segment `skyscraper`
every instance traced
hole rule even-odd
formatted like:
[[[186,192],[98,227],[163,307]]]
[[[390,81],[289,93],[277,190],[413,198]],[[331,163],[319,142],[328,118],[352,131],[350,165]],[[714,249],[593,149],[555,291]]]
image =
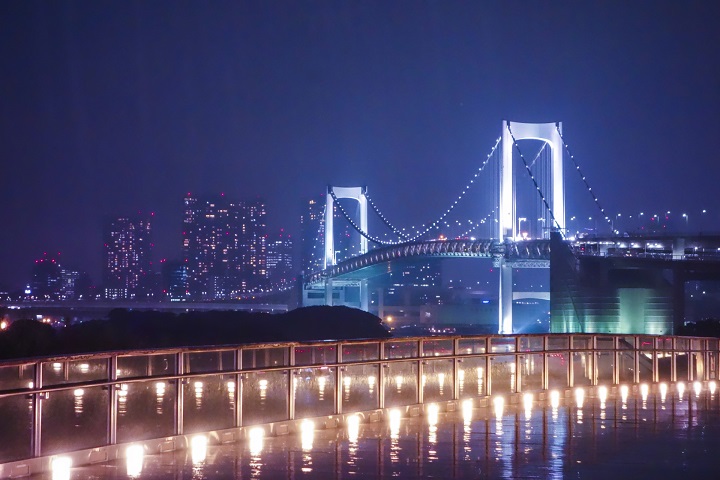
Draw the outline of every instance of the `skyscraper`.
[[[44,253],[43,257],[35,261],[32,271],[31,293],[35,299],[52,300],[56,300],[60,298],[62,285],[62,269],[57,258]]]
[[[110,299],[130,299],[143,298],[147,296],[146,282],[151,272],[151,224],[149,218],[139,216],[135,217],[117,217],[107,222],[105,229],[104,258],[104,297]]]
[[[285,284],[291,281],[294,275],[293,264],[293,242],[291,236],[281,229],[280,233],[270,237],[267,244],[267,264],[268,278],[271,286],[281,284]]]
[[[183,260],[187,267],[188,290],[192,299],[199,300],[215,300],[235,298],[238,294],[255,291],[265,286],[267,280],[266,257],[266,243],[265,206],[261,199],[244,202],[230,200],[224,195],[212,197],[196,197],[189,195],[184,200],[185,208],[183,228]]]

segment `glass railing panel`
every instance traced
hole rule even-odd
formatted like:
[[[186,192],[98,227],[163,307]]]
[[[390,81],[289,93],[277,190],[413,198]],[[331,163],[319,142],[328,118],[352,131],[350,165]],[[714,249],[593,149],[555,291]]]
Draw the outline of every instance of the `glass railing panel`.
[[[387,341],[384,345],[384,353],[385,359],[414,358],[418,357],[418,341]]]
[[[694,338],[690,340],[690,347],[692,351],[700,351],[705,350],[705,339],[698,338]]]
[[[652,350],[655,348],[654,344],[655,339],[654,337],[646,336],[642,336],[637,339],[639,343],[638,348],[641,350]]]
[[[385,407],[409,405],[417,403],[418,395],[418,363],[415,361],[403,362],[389,363],[385,368],[384,390],[385,400]]]
[[[32,411],[33,400],[25,395],[16,395],[8,397],[0,398],[0,463],[13,461],[31,457],[32,421],[33,409]]]
[[[598,378],[598,385],[611,385],[613,382],[614,356],[614,352],[607,352],[598,352],[596,355],[596,364],[597,362],[596,370]]]
[[[519,340],[519,347],[521,352],[543,351],[543,342],[544,340],[542,336],[533,336],[531,337],[521,337]]]
[[[519,364],[521,379],[521,391],[538,391],[543,389],[543,360],[544,356],[541,352],[534,354],[524,354],[519,357]]]
[[[299,366],[306,365],[312,365],[331,364],[337,362],[337,349],[336,344],[328,344],[330,345],[314,346],[299,345],[295,347],[295,365]]]
[[[675,350],[678,351],[684,352],[689,350],[689,339],[685,338],[677,338],[676,336],[675,341]]]
[[[127,378],[160,376],[171,375],[176,374],[176,354],[160,354],[156,355],[122,356],[117,358],[117,379]]]
[[[592,349],[592,336],[588,336],[582,335],[584,336],[573,336],[571,339],[571,345],[573,350],[587,350]]]
[[[368,365],[354,365],[345,367],[342,376],[342,397],[343,413],[349,413],[363,411],[374,409],[379,407],[379,389],[378,385],[379,373],[379,364],[370,364]]]
[[[515,352],[515,337],[490,337],[490,353],[510,353]]]
[[[548,338],[548,344],[547,348],[549,351],[556,350],[565,350],[569,349],[569,343],[570,337],[565,335],[558,336],[556,335],[549,335]]]
[[[288,414],[289,374],[287,370],[281,371],[243,373],[242,405],[242,425],[252,425],[287,420]]]
[[[599,336],[596,338],[597,346],[597,350],[610,350],[615,348],[615,341],[614,343],[615,338],[610,336]]]
[[[462,358],[458,367],[459,397],[464,398],[486,395],[485,382],[485,374],[487,370],[486,361],[485,357]]]
[[[635,336],[619,336],[618,339],[618,350],[632,350],[636,348],[635,343]]]
[[[487,349],[486,350],[487,337],[483,337],[481,338],[459,339],[458,342],[458,354],[462,355],[467,354],[481,354],[486,353]]]
[[[48,393],[42,403],[42,410],[41,455],[45,456],[59,453],[105,445],[107,438],[108,412],[109,398],[111,389],[102,387],[91,387],[64,390]]]
[[[3,391],[19,389],[28,389],[33,388],[34,382],[35,364],[28,364],[18,365],[12,366],[0,367],[0,391]]]
[[[554,389],[564,388],[568,387],[568,372],[569,352],[554,352],[546,354],[546,360],[548,364],[548,389]]]
[[[513,393],[515,390],[516,377],[515,364],[515,355],[496,355],[490,357],[490,376],[489,380],[491,394],[508,393]]]
[[[192,433],[229,428],[234,425],[235,409],[236,409],[235,394],[237,388],[234,375],[211,375],[189,378],[184,386],[183,397],[183,421],[185,433]]]
[[[155,380],[151,381],[124,383],[115,385],[115,394],[117,398],[117,438],[119,443],[124,443],[168,436],[174,434],[174,424],[176,393],[176,381],[166,381]]]
[[[246,369],[267,368],[287,366],[290,364],[289,348],[285,347],[272,347],[270,348],[242,349],[242,368]]]
[[[573,372],[573,385],[577,387],[580,386],[587,386],[592,385],[593,374],[592,361],[592,352],[572,352]]]
[[[657,355],[657,359],[658,377],[659,381],[669,382],[672,378],[671,374],[672,370],[672,363],[673,353],[666,351],[658,351],[656,355]]]
[[[659,337],[661,338],[657,338],[657,348],[658,350],[662,350],[669,351],[673,349],[673,338],[671,337]]]
[[[447,356],[453,354],[454,345],[454,340],[450,339],[434,339],[430,340],[423,340],[423,357],[442,356]]]
[[[74,383],[108,379],[108,357],[101,358],[89,358],[80,360],[45,362],[42,364],[43,386],[59,385],[67,383]]]
[[[718,360],[720,355],[717,351],[712,351],[708,353],[708,378],[712,380],[718,380]]]
[[[639,381],[645,383],[653,381],[653,357],[654,353],[651,351],[639,351],[638,354],[639,362],[638,360],[639,374]]]
[[[691,360],[689,354],[685,352],[677,352],[674,354],[676,366],[676,377],[677,381],[687,381],[689,378],[689,374],[691,366],[690,364]]]
[[[294,376],[295,414],[295,418],[304,418],[331,415],[335,412],[336,368],[332,367],[321,367],[319,368],[307,368],[296,370]]]
[[[718,350],[718,346],[719,342],[718,339],[707,339],[707,347],[708,351],[715,352],[719,351]]]
[[[447,401],[453,399],[454,379],[454,360],[444,359],[446,360],[428,360],[423,366],[423,372],[421,382],[423,389],[423,399],[424,403],[439,401]]]
[[[225,350],[223,351],[213,351],[193,352],[185,353],[184,366],[185,373],[195,373],[214,372],[226,370],[235,370],[235,352],[232,350]]]
[[[359,343],[355,344],[342,344],[342,362],[354,362],[378,360],[379,358],[379,343]]]
[[[618,350],[618,381],[621,383],[633,383],[635,378],[634,374],[635,370],[635,356],[636,352],[633,350],[622,350]]]

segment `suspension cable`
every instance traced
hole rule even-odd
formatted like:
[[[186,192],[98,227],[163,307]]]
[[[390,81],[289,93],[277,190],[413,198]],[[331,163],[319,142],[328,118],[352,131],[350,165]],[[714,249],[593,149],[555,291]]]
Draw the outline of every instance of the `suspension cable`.
[[[391,223],[387,219],[372,200],[366,190],[365,196],[368,202],[377,215],[378,215],[384,224],[392,230],[392,232],[402,239],[406,239],[410,237],[410,235],[403,232]]]
[[[549,204],[546,199],[531,170],[518,145],[511,128],[509,121],[507,124],[507,128],[513,141],[513,144],[521,158],[526,170],[530,177],[544,205],[557,229],[560,230],[561,228],[552,211]]]
[[[345,210],[343,206],[341,205],[332,188],[330,188],[329,191],[335,203],[338,207],[341,213],[351,226],[362,236],[368,240],[374,243],[386,245],[393,245],[401,242],[385,241],[375,237],[370,236],[368,233],[364,232],[360,226],[358,226]]]
[[[498,137],[490,152],[469,182],[462,191],[458,198],[453,201],[450,206],[438,219],[431,223],[421,225],[419,230],[415,232],[414,237],[394,230],[396,234],[404,237],[402,241],[398,242],[378,242],[385,244],[395,244],[417,240],[418,239],[429,232],[433,229],[439,228],[441,222],[446,218],[448,214],[452,212],[459,202],[467,193],[471,188],[479,174],[484,170],[487,165],[500,144],[502,137]],[[371,238],[365,235],[363,232],[362,235],[369,239]],[[379,208],[375,211],[379,213]]]
[[[582,172],[579,165],[574,158],[561,132],[558,124],[556,124],[556,129],[562,142],[565,149],[576,168],[576,170],[581,178],[588,191],[591,195],[593,199],[595,204],[610,227],[612,231],[616,232],[613,227],[612,220],[605,213],[605,209],[601,205],[598,198],[595,194],[587,181],[585,176]]]

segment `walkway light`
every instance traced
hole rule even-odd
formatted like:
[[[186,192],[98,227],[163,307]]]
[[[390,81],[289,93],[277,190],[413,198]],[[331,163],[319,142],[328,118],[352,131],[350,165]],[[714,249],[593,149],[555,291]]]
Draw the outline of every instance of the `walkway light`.
[[[497,420],[501,420],[502,416],[503,416],[504,404],[504,399],[502,396],[498,396],[493,399],[494,412]]]
[[[258,456],[262,452],[264,440],[265,432],[262,427],[255,427],[250,430],[248,434],[249,440],[249,449],[252,456]]]
[[[716,383],[715,381],[711,381],[708,383],[708,387],[711,395],[714,395],[716,390]]]
[[[462,402],[462,407],[463,419],[465,424],[469,424],[472,419],[473,403],[472,399],[467,399]]]
[[[627,403],[629,392],[629,387],[626,385],[622,385],[620,386],[621,400],[623,404]]]
[[[439,409],[438,405],[434,403],[427,405],[427,411],[428,423],[431,425],[435,425],[438,423],[438,419]]]
[[[668,389],[668,385],[667,384],[663,382],[664,383],[660,383],[659,387],[661,396],[661,402],[664,403],[666,399]]]
[[[560,398],[560,392],[557,390],[551,390],[550,395],[551,405],[552,409],[557,409],[559,408]]]
[[[529,420],[531,416],[531,412],[533,404],[533,394],[531,393],[525,393],[523,396],[523,404],[525,412],[525,416],[526,420]]]
[[[598,396],[600,400],[601,404],[601,409],[605,408],[605,404],[607,399],[608,394],[608,390],[606,386],[599,386],[598,389]]]
[[[676,385],[679,397],[679,400],[682,401],[684,394],[685,389],[685,385],[684,382],[678,382]]]
[[[646,403],[649,392],[649,388],[648,384],[643,383],[642,385],[641,383],[640,390],[643,403],[644,401]]]
[[[701,382],[697,381],[696,380],[693,384],[693,389],[696,397],[699,397],[702,390],[702,386]]]
[[[191,438],[191,456],[193,465],[199,464],[205,461],[207,454],[207,437],[203,435],[197,435]]]
[[[52,480],[70,480],[70,470],[72,466],[72,458],[62,456],[53,458],[51,462]]]
[[[347,425],[348,437],[349,441],[353,443],[357,443],[359,436],[359,432],[360,418],[356,413],[347,417],[346,421]]]
[[[307,452],[312,450],[313,446],[314,435],[314,431],[315,425],[311,420],[306,419],[301,422],[301,442],[302,450]]]
[[[583,388],[581,387],[577,387],[575,391],[575,395],[577,407],[578,409],[582,409],[583,407],[585,393]]]
[[[126,450],[126,472],[127,476],[132,478],[141,476],[144,458],[144,448],[140,445],[129,445]]]
[[[389,411],[389,422],[391,438],[396,439],[399,437],[399,433],[401,418],[401,413],[399,409],[394,409]]]

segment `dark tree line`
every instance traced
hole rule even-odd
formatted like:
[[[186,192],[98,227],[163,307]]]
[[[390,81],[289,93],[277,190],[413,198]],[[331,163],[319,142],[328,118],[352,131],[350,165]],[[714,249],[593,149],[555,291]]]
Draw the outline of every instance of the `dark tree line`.
[[[5,359],[108,351],[200,346],[235,345],[248,343],[376,338],[384,338],[390,336],[378,317],[363,311],[344,307],[307,307],[280,314],[221,311],[176,313],[149,311],[134,311],[119,309],[111,311],[107,319],[89,321],[59,329],[33,320],[20,320],[12,323],[6,331],[0,332],[0,358]]]

